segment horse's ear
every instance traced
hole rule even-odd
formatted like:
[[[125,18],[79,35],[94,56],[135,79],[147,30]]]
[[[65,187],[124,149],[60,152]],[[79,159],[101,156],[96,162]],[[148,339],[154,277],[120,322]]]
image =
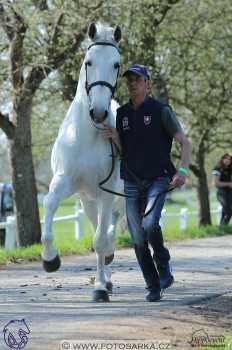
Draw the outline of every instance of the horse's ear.
[[[89,38],[93,40],[95,37],[97,32],[97,28],[95,23],[93,22],[89,25],[88,32]]]
[[[120,26],[117,25],[114,31],[114,38],[116,42],[118,42],[122,39],[121,38],[122,35]]]

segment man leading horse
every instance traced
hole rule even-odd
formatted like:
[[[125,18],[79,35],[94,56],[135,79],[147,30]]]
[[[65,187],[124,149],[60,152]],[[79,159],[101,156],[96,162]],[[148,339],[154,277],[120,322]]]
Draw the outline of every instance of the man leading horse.
[[[168,249],[164,245],[162,232],[159,222],[167,191],[170,186],[181,187],[186,181],[190,159],[190,144],[177,119],[175,114],[169,106],[149,96],[148,91],[151,85],[149,70],[144,66],[135,63],[123,75],[126,79],[130,101],[117,110],[116,128],[105,125],[104,135],[113,140],[122,155],[121,168],[121,177],[124,181],[124,189],[126,196],[126,207],[128,226],[134,245],[136,256],[147,286],[148,292],[146,300],[152,302],[160,300],[161,296],[161,290],[169,287],[174,281],[169,262],[170,256]],[[181,167],[176,171],[170,156],[173,138],[181,145]],[[144,215],[144,208],[151,209],[148,215]],[[149,243],[153,250],[153,257],[148,246]]]

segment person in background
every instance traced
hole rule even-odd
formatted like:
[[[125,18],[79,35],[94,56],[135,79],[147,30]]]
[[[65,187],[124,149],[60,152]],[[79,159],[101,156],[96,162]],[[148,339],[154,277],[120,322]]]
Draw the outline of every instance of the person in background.
[[[232,215],[232,158],[229,153],[225,153],[221,158],[216,166],[213,170],[212,174],[213,174],[214,183],[217,189],[217,198],[222,207],[222,215],[220,221],[220,225],[228,225]]]
[[[125,77],[130,99],[128,103],[122,106],[117,110],[116,123],[116,129],[108,125],[104,127],[104,135],[113,140],[122,155],[121,168],[121,177],[124,181],[124,189],[126,196],[126,210],[128,226],[134,246],[136,256],[144,278],[148,292],[145,299],[150,302],[159,301],[161,297],[161,290],[170,287],[174,281],[169,262],[170,254],[164,244],[162,232],[159,222],[166,195],[165,193],[156,198],[160,192],[166,192],[170,186],[181,187],[186,181],[190,159],[190,144],[170,106],[159,101],[147,94],[151,84],[149,70],[143,65],[135,64],[122,75]],[[171,161],[171,150],[173,138],[181,145],[181,166],[177,171]],[[144,208],[152,209],[148,215],[144,216]],[[150,250],[149,244],[152,248],[153,255]],[[141,187],[143,191],[141,196]]]

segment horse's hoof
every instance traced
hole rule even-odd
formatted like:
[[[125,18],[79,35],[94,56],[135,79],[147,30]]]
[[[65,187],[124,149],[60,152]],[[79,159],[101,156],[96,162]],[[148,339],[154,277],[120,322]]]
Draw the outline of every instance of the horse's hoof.
[[[108,292],[111,293],[112,293],[113,289],[113,283],[111,281],[107,281],[109,282],[106,282],[106,287]]]
[[[108,302],[110,301],[109,296],[107,291],[103,290],[94,290],[93,295],[93,301],[96,302]]]
[[[61,264],[61,261],[58,254],[53,260],[49,261],[43,260],[43,267],[45,271],[51,273],[49,272],[54,272],[58,270],[59,269]]]
[[[113,261],[114,257],[114,252],[112,255],[108,256],[105,257],[105,265],[108,265]]]

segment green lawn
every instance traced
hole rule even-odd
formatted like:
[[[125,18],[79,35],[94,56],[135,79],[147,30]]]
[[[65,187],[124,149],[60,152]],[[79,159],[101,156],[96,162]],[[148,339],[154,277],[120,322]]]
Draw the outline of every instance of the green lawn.
[[[76,240],[74,234],[75,230],[74,221],[58,222],[53,224],[55,241],[54,242],[61,255],[74,253],[79,254],[83,254],[91,250],[92,242],[92,228],[89,221],[85,219],[84,228],[85,236],[79,240]],[[169,241],[186,239],[189,238],[196,238],[215,235],[232,234],[232,226],[220,227],[216,226],[216,215],[213,216],[213,225],[211,226],[198,228],[197,215],[189,217],[189,224],[187,230],[181,231],[179,227],[179,218],[174,217],[170,218],[166,217],[163,230],[165,240]],[[0,264],[6,263],[11,261],[15,262],[19,262],[23,260],[39,260],[42,248],[40,244],[38,244],[24,248],[19,248],[9,251],[0,248]],[[170,199],[166,201],[165,207],[168,213],[178,213],[181,208],[188,208],[189,211],[197,211],[197,201],[193,191],[186,192],[182,191],[174,191]],[[55,216],[63,216],[75,214],[75,198],[73,197],[62,202],[57,211]],[[117,229],[117,247],[119,248],[132,246],[130,237],[128,233],[122,235],[120,231],[120,226]],[[217,207],[215,193],[212,193],[211,199],[212,207]],[[40,210],[41,220],[43,216],[43,209],[41,205]]]

